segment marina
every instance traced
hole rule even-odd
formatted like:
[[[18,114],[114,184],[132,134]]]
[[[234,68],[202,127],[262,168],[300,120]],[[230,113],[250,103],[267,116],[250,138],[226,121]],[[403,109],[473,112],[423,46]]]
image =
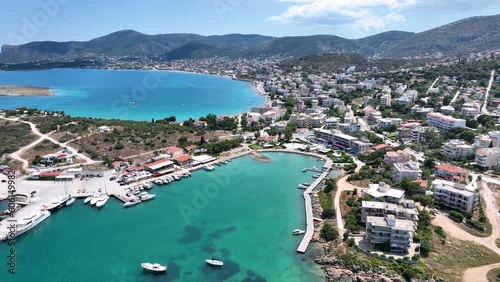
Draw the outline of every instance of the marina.
[[[214,281],[222,280],[217,269],[204,261],[210,258],[210,241],[215,240],[217,259],[224,262],[223,270],[238,281],[244,280],[246,271],[250,269],[258,275],[274,280],[281,280],[287,277],[297,277],[288,281],[302,281],[308,277],[321,277],[321,271],[312,261],[304,263],[300,255],[292,256],[286,254],[291,250],[295,249],[304,235],[293,236],[291,231],[296,228],[305,229],[304,210],[300,194],[281,185],[289,186],[308,181],[310,176],[298,174],[286,179],[266,179],[265,175],[277,175],[293,169],[300,170],[304,161],[312,163],[315,159],[292,154],[274,153],[263,153],[274,160],[269,164],[261,164],[242,153],[239,158],[212,171],[201,170],[186,180],[180,180],[163,187],[155,185],[152,189],[156,195],[154,200],[139,203],[124,210],[122,206],[129,198],[139,199],[135,194],[126,198],[125,187],[107,179],[115,174],[105,174],[103,178],[96,178],[85,181],[76,181],[68,186],[68,193],[74,194],[74,190],[87,190],[75,203],[52,216],[50,221],[43,222],[34,229],[21,237],[20,252],[25,252],[34,245],[54,236],[63,225],[62,220],[66,220],[68,243],[71,242],[73,251],[65,254],[58,245],[51,246],[49,253],[57,254],[57,258],[51,256],[56,264],[60,259],[72,260],[72,253],[78,254],[78,269],[92,267],[96,275],[103,277],[137,277],[138,281],[143,273],[136,268],[142,262],[169,262],[166,277],[183,277],[185,282],[208,275]],[[231,184],[220,186],[221,192],[207,204],[202,213],[195,214],[185,219],[178,206],[192,206],[199,195],[204,195],[204,187],[225,178],[231,172]],[[90,244],[74,244],[85,241],[90,231],[96,229],[104,234],[120,232],[121,236],[100,237],[99,242],[122,250],[120,257],[108,254],[102,257],[103,261],[96,265],[85,253],[98,251]],[[115,194],[124,200],[109,199],[105,206],[95,215],[97,208],[90,208],[83,203],[85,198],[93,195],[100,196],[99,188],[104,188],[104,180],[108,194]],[[28,281],[29,273],[49,279],[53,273],[44,274],[36,265],[37,255],[21,259],[20,264],[35,265],[32,272],[22,272],[20,281]],[[39,183],[52,189],[37,188],[40,198],[34,197],[30,206],[34,207],[39,204],[48,191],[60,193],[64,192],[64,184],[59,184],[54,189],[54,183]],[[158,241],[159,246],[146,246],[136,240],[144,230],[150,230],[150,240]],[[283,198],[293,199],[293,209],[285,213],[277,211],[286,211],[286,207],[272,199]],[[192,279],[187,278],[187,270],[204,266],[208,268],[202,272],[194,271]],[[287,248],[278,250],[274,247],[277,239]],[[157,218],[159,213],[166,218],[160,222],[147,220]],[[266,247],[260,251],[251,247],[256,243]],[[254,256],[270,257],[261,261],[253,261]],[[252,185],[234,186],[239,180]],[[248,208],[258,204],[260,212],[256,214],[254,208]],[[283,221],[282,226],[274,225],[275,220]],[[75,228],[71,227],[73,222],[83,226]],[[217,218],[217,224],[205,225]],[[240,246],[241,240],[247,240],[248,244]],[[264,242],[259,234],[267,234]],[[64,248],[68,248],[66,243],[58,242]],[[247,195],[242,198],[242,191],[248,191]],[[22,180],[18,188],[24,190]],[[239,209],[237,214],[227,211]],[[64,281],[61,277],[50,281]],[[265,256],[255,253],[265,251]],[[269,268],[269,264],[274,264],[273,270]],[[265,196],[257,191],[266,191]],[[104,251],[110,248],[99,246]],[[257,170],[246,170],[254,166]],[[290,234],[285,239],[282,234]],[[137,258],[137,253],[145,255]]]

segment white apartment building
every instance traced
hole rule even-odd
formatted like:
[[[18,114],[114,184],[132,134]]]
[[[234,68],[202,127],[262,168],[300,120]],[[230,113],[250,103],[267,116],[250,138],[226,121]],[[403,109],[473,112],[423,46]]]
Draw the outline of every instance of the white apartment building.
[[[398,219],[403,219],[415,221],[418,221],[418,212],[415,208],[415,204],[412,200],[408,200],[409,205],[405,206],[391,203],[380,202],[374,201],[362,201],[361,218],[361,222],[367,223],[366,222],[368,216],[385,217],[392,214]]]
[[[466,158],[472,155],[473,153],[473,146],[469,145],[466,144],[464,140],[459,140],[455,139],[453,140],[449,140],[448,142],[444,143],[441,149],[441,153],[445,156],[450,160],[454,160]]]
[[[361,128],[361,126],[359,123],[355,122],[352,122],[348,123],[339,123],[338,126],[339,130],[343,132],[344,133],[352,133],[359,132]]]
[[[309,115],[305,114],[292,114],[290,117],[290,123],[295,125],[299,128],[306,128],[310,126],[311,126],[311,118]]]
[[[385,202],[396,203],[400,203],[403,199],[405,193],[403,190],[395,189],[392,188],[387,184],[383,182],[378,183],[380,184],[369,184],[369,189],[368,189],[364,191],[364,195],[367,195],[374,199]]]
[[[327,117],[328,116],[322,113],[314,113],[310,115],[311,117],[311,123],[312,127],[317,128],[318,128],[324,125]]]
[[[396,219],[393,214],[386,217],[376,217],[368,216],[366,220],[366,238],[370,243],[377,244],[382,244],[389,241],[391,246],[391,251],[407,251],[409,246],[413,241],[413,237],[416,230],[416,225],[413,221],[409,220]]]
[[[487,148],[491,146],[494,147],[500,147],[500,131],[492,131],[485,135],[479,135],[475,137],[475,141],[474,146],[476,148]]]
[[[465,128],[465,122],[467,122],[463,119],[458,119],[448,116],[446,116],[440,113],[428,113],[427,116],[427,121],[428,125],[436,128],[441,131],[448,131],[454,128]]]
[[[430,130],[434,130],[427,127],[416,127],[411,130],[410,138],[412,142],[422,143],[426,141],[427,131]]]
[[[414,162],[410,161],[409,162],[401,163],[394,163],[392,169],[392,177],[393,181],[398,182],[405,178],[410,179],[408,180],[413,180],[421,178],[422,171],[419,166],[418,162]]]
[[[475,191],[472,185],[465,185],[445,180],[437,179],[432,182],[432,188],[434,192],[434,200],[435,204],[442,205],[454,209],[458,210],[465,213],[473,212],[478,205],[479,199],[479,193]]]
[[[339,123],[340,123],[340,118],[332,117],[331,117],[325,120],[325,128],[329,129],[333,128],[337,128]]]
[[[500,148],[496,147],[492,148],[481,148],[477,149],[475,159],[476,164],[481,167],[485,169],[490,169],[497,166],[499,164],[500,154]]]
[[[400,126],[402,124],[403,120],[399,118],[383,118],[379,120],[378,121],[378,127],[382,129],[385,129],[394,125],[396,126]]]
[[[392,99],[390,94],[385,94],[380,97],[380,105],[383,106],[391,106]]]

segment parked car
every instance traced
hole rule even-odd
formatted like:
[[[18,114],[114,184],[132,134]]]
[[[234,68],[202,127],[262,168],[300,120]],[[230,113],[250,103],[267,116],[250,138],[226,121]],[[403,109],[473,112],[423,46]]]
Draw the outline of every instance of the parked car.
[[[112,181],[116,180],[117,177],[116,176],[112,176],[109,180]]]

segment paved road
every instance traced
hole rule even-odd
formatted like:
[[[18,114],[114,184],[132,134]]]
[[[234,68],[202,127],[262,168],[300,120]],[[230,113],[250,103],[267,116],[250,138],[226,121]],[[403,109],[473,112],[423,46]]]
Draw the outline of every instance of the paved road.
[[[458,98],[460,91],[461,88],[462,90],[462,86],[456,93],[452,99],[449,104],[450,105],[455,102]]]
[[[495,70],[492,70],[491,73],[491,75],[485,96],[483,107],[481,109],[481,113],[484,114],[488,115],[489,113],[488,109],[487,111],[487,106],[489,93],[491,89],[494,79],[495,74]]]
[[[438,76],[435,81],[434,81],[426,92],[427,95],[431,89],[432,89],[439,80],[441,77],[442,76]]]

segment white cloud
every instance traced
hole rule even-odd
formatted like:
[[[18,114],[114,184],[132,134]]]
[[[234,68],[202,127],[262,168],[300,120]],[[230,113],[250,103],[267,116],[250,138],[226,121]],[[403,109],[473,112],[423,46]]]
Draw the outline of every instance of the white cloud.
[[[361,29],[367,31],[378,31],[382,29],[390,22],[399,22],[406,21],[405,17],[401,14],[404,11],[411,11],[406,8],[433,8],[461,10],[470,8],[496,5],[500,4],[499,0],[422,0],[277,0],[281,2],[291,3],[291,7],[281,14],[270,17],[266,20],[273,22],[317,25],[326,26],[348,26]]]

